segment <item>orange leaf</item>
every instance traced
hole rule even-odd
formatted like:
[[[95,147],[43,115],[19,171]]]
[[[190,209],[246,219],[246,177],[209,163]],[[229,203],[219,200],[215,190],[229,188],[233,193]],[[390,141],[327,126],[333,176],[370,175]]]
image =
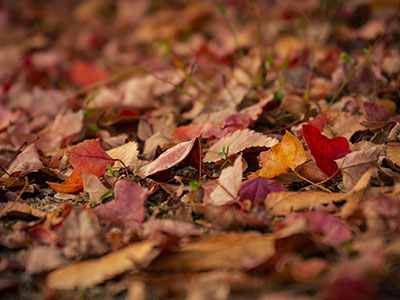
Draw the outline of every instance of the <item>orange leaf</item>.
[[[289,168],[293,170],[298,166],[304,163],[307,159],[303,146],[301,144],[294,135],[287,131],[286,132],[281,142],[281,143],[274,146],[269,150],[264,152],[261,152],[260,157],[260,165],[262,168],[259,173],[259,176],[271,178],[287,173]]]
[[[47,182],[55,191],[65,193],[72,193],[78,191],[83,188],[81,173],[92,174],[98,177],[101,177],[107,169],[107,165],[113,165],[114,161],[101,147],[97,140],[91,139],[93,140],[87,140],[75,146],[70,150],[68,151],[69,157],[69,161],[74,170],[70,176],[61,184],[52,182]]]
[[[75,63],[70,72],[70,77],[73,82],[82,86],[87,86],[96,82],[106,79],[110,75],[108,71],[104,70],[89,62],[79,61]]]
[[[263,177],[270,178],[271,178],[287,173],[288,169],[288,167],[279,160],[279,155],[278,155],[282,144],[278,144],[269,150],[260,153],[260,165],[262,168],[259,173],[258,175]]]

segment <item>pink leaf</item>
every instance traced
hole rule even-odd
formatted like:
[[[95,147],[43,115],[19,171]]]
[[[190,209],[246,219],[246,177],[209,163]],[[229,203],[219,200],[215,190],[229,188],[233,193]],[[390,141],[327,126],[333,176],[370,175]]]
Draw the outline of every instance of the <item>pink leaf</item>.
[[[264,205],[265,198],[269,193],[274,192],[282,192],[287,190],[284,187],[284,186],[272,180],[268,179],[264,177],[256,177],[243,182],[240,187],[239,193],[241,201],[250,200],[253,206],[260,205]]]
[[[139,186],[137,183],[127,180],[118,180],[114,187],[115,200],[101,205],[93,209],[101,221],[105,222],[122,224],[127,227],[137,225],[143,222],[145,216],[144,203],[148,196],[148,190]]]

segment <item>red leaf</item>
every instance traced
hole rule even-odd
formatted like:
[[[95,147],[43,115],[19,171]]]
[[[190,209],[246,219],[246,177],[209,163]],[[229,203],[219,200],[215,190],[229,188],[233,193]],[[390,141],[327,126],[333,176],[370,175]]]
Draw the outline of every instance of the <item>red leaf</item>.
[[[346,154],[350,153],[349,145],[347,139],[343,137],[335,137],[331,139],[321,134],[318,128],[312,125],[304,124],[302,127],[303,131],[303,135],[309,149],[316,162],[317,166],[330,176],[331,176],[338,170],[338,166],[334,160],[344,157]]]
[[[82,86],[86,86],[105,79],[111,74],[105,70],[104,70],[89,62],[79,61],[75,63],[70,72],[70,79],[75,83]]]
[[[137,183],[126,180],[120,180],[116,182],[114,188],[115,200],[99,206],[94,209],[95,212],[101,221],[105,222],[122,224],[127,227],[139,224],[143,222],[145,215],[144,203],[148,196],[148,190],[139,186]]]
[[[265,198],[269,193],[274,192],[282,192],[287,190],[284,187],[284,186],[272,180],[268,179],[264,177],[256,177],[243,182],[240,187],[239,193],[241,201],[250,200],[253,206],[260,205],[264,205]]]
[[[101,147],[97,140],[91,139],[78,144],[68,151],[69,157],[69,161],[74,170],[70,176],[62,183],[48,182],[48,183],[55,191],[65,193],[72,193],[78,191],[83,188],[83,184],[81,174],[83,173],[96,175],[97,177],[101,177],[107,169],[107,165],[113,165],[114,161]]]

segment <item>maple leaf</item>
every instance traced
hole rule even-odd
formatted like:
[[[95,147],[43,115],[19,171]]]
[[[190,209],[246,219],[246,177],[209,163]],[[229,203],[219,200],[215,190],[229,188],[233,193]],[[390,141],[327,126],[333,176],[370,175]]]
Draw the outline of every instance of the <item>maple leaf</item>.
[[[90,140],[86,140],[83,142],[76,145],[68,151],[69,157],[69,161],[74,170],[70,176],[62,183],[48,182],[48,183],[55,191],[65,193],[73,193],[83,188],[82,173],[91,174],[101,177],[107,169],[107,165],[113,165],[114,161],[101,147],[98,141],[94,139]]]
[[[294,135],[287,131],[286,132],[280,144],[273,146],[270,150],[260,153],[260,165],[262,168],[259,172],[259,176],[268,178],[272,178],[280,175],[286,173],[290,169],[294,171],[296,167],[304,163],[307,159],[303,146],[301,144]]]
[[[343,137],[335,137],[331,139],[321,134],[318,128],[312,125],[304,124],[302,127],[303,131],[303,135],[309,149],[316,162],[317,166],[324,171],[327,175],[332,176],[338,170],[338,166],[334,160],[344,157],[346,154],[350,153],[349,145],[347,139]]]

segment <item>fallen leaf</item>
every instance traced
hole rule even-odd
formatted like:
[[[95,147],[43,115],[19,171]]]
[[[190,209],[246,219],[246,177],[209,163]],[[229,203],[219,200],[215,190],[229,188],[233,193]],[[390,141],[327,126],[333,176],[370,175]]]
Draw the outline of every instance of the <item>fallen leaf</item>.
[[[351,237],[351,232],[348,225],[346,224],[339,218],[323,212],[311,211],[309,212],[293,214],[286,218],[279,228],[276,233],[278,238],[280,238],[299,233],[308,232],[312,233],[315,232],[322,234],[322,242],[334,246],[338,246]],[[306,222],[299,221],[300,218],[304,218]]]
[[[24,151],[18,155],[14,161],[13,161],[8,169],[8,173],[11,175],[21,177],[27,174],[38,170],[44,167],[41,161],[35,145],[31,143]]]
[[[118,180],[114,186],[114,191],[115,199],[107,203],[102,204],[94,209],[94,211],[102,222],[121,224],[126,227],[131,227],[139,224],[143,222],[145,216],[144,203],[148,196],[148,190],[139,186],[137,183],[127,180]]]
[[[123,164],[119,161],[117,160],[121,160],[124,163],[127,168],[132,168],[134,165],[135,161],[137,161],[139,152],[138,149],[138,144],[135,142],[129,142],[120,146],[107,151],[106,152],[112,159],[116,160],[113,169],[119,169],[123,168]]]
[[[199,235],[204,234],[202,230],[196,228],[193,223],[178,220],[168,219],[152,219],[143,223],[143,235],[146,237],[150,236],[153,233],[159,231],[163,232],[169,235],[178,237],[182,238],[194,235]]]
[[[63,193],[72,193],[81,190],[83,187],[81,173],[92,174],[98,177],[101,177],[107,169],[107,165],[113,165],[114,161],[101,147],[97,140],[91,139],[93,140],[86,140],[83,142],[76,145],[68,151],[69,157],[69,161],[74,170],[70,176],[62,183],[48,182],[48,183],[55,191]]]
[[[386,150],[388,160],[389,159],[398,166],[400,166],[400,143],[396,142],[392,142],[388,144]]]
[[[355,151],[348,154],[343,158],[335,160],[337,163],[343,175],[342,177],[344,186],[346,191],[349,191],[358,181],[365,172],[373,166],[376,165],[379,157],[384,154],[384,145],[373,145],[370,149]]]
[[[312,125],[304,124],[302,127],[303,131],[303,135],[310,150],[310,151],[316,162],[317,166],[330,176],[332,176],[338,170],[338,166],[334,160],[344,157],[346,154],[350,153],[349,145],[347,139],[340,137],[335,137],[331,139],[321,134],[318,128]]]
[[[303,147],[296,137],[287,130],[280,144],[280,148],[278,152],[279,161],[286,165],[288,167],[293,170],[298,166],[304,163],[307,159],[305,152]]]
[[[256,177],[245,181],[241,184],[239,192],[240,198],[241,201],[250,200],[253,207],[259,205],[264,205],[264,201],[267,195],[272,192],[282,192],[287,190],[284,187],[284,186],[272,180],[268,179],[264,177]]]
[[[137,173],[137,175],[144,178],[166,170],[176,165],[186,159],[192,151],[194,151],[198,142],[197,138],[186,142],[183,142],[167,150],[158,157],[157,159],[142,167],[141,167]]]
[[[86,255],[100,255],[106,252],[108,248],[105,241],[102,237],[102,231],[97,219],[93,212],[87,209],[77,208],[73,208],[71,212],[64,221],[63,226],[60,232],[60,237],[62,241],[63,245],[62,251],[64,256],[68,258],[77,258]]]
[[[60,268],[50,273],[47,278],[47,284],[48,288],[60,290],[69,290],[77,288],[84,289],[96,285],[128,271],[135,271],[147,266],[160,252],[160,241],[154,240],[145,240],[147,241],[138,242],[100,258],[71,264]]]
[[[303,164],[307,159],[306,154],[303,147],[296,137],[287,130],[280,144],[274,146],[269,150],[265,152],[261,152],[260,157],[260,166],[263,168],[259,171],[259,175],[267,178],[272,178],[280,175],[286,173],[288,169],[295,170],[297,166]]]
[[[238,130],[233,133],[226,136],[221,139],[211,147],[207,152],[203,160],[205,162],[214,162],[218,161],[223,158],[217,154],[222,151],[223,148],[227,148],[229,145],[229,155],[235,154],[252,147],[271,147],[278,143],[278,140],[274,138],[266,136],[260,133],[247,129],[242,130]]]
[[[278,154],[280,150],[280,144],[276,144],[272,149],[260,153],[260,160],[259,164],[261,168],[258,173],[258,175],[267,178],[273,178],[279,176],[279,175],[287,173],[289,169],[289,167],[280,161],[279,158]]]
[[[371,169],[364,174],[353,188],[348,193],[329,193],[317,191],[295,192],[277,192],[268,194],[265,200],[265,206],[271,215],[287,215],[297,211],[312,210],[319,206],[328,204],[333,205],[333,202],[345,201],[346,202],[340,209],[339,215],[344,218],[349,217],[356,209],[364,194],[364,191],[367,186],[372,175],[375,170]],[[339,210],[339,209],[334,206],[334,210]]]
[[[89,203],[93,205],[94,204],[98,204],[102,201],[100,201],[101,196],[105,194],[108,190],[101,182],[98,177],[92,174],[88,174],[82,173],[83,191],[89,194]]]
[[[83,61],[77,61],[73,66],[70,72],[70,77],[73,82],[79,85],[83,86],[87,86],[96,82],[106,79],[110,74],[106,71],[89,62]]]
[[[213,235],[208,235],[201,237],[197,240],[179,247],[175,250],[160,257],[151,264],[150,268],[155,271],[172,270],[175,272],[184,271],[203,271],[216,269],[235,270],[241,270],[246,269],[246,265],[248,261],[266,261],[275,254],[275,239],[273,235],[261,235],[249,233],[220,233]]]
[[[180,126],[175,129],[172,133],[172,136],[178,138],[183,141],[187,141],[197,137],[200,137],[203,132],[205,132],[217,125],[210,123],[206,123],[204,124],[193,124]]]
[[[26,265],[26,272],[30,274],[36,274],[49,271],[61,266],[69,262],[63,255],[61,249],[56,247],[46,246],[35,246],[29,249]]]
[[[233,166],[227,167],[223,169],[220,176],[218,180],[218,185],[215,189],[210,196],[210,200],[209,204],[217,206],[222,206],[230,203],[236,201],[239,191],[242,180],[243,166],[242,157],[240,156],[236,158]]]
[[[29,206],[28,204],[15,202],[7,202],[3,203],[0,203],[0,218],[7,217],[11,217],[25,219],[37,218],[40,219],[45,217],[46,213],[36,208]]]

